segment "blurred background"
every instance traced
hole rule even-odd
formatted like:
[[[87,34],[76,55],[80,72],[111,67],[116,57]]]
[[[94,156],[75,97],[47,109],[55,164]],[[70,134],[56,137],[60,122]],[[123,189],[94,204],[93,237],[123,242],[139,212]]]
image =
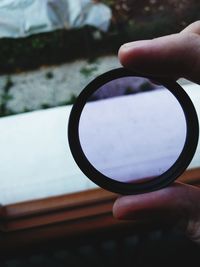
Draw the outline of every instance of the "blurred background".
[[[0,6],[0,116],[4,116],[53,107],[72,104],[79,93],[89,81],[98,75],[108,70],[119,66],[117,52],[121,44],[129,41],[152,38],[180,31],[189,24],[199,19],[200,3],[194,0],[170,0],[166,1],[150,0],[133,1],[125,0],[106,0],[102,1],[82,0],[46,0],[42,1],[34,0],[19,0],[15,1],[7,0],[1,0]]]
[[[199,256],[199,247],[191,242],[180,233],[169,227],[163,230],[160,226],[152,230],[128,227],[119,228],[110,226],[106,231],[101,229],[89,235],[86,231],[83,235],[69,240],[62,230],[70,224],[74,233],[78,224],[84,227],[85,216],[83,211],[80,219],[68,220],[65,212],[60,222],[56,221],[59,216],[56,212],[56,219],[53,223],[50,219],[56,208],[48,210],[49,206],[40,212],[39,204],[34,211],[34,203],[18,213],[19,206],[10,204],[65,194],[95,188],[75,167],[67,147],[67,115],[69,111],[68,106],[74,103],[77,96],[88,82],[103,72],[120,66],[117,56],[118,49],[123,43],[136,40],[152,38],[178,32],[200,18],[200,1],[191,0],[71,0],[0,0],[0,146],[1,150],[0,165],[0,204],[5,206],[4,212],[9,216],[0,217],[0,227],[7,225],[8,229],[0,232],[1,261],[0,266],[5,267],[42,266],[136,266],[186,266],[198,264]],[[111,209],[114,199],[110,199],[109,205],[105,218],[97,216],[85,224],[94,230],[96,225],[108,223],[107,213],[113,221]],[[37,213],[47,214],[47,223],[37,218]],[[59,214],[65,211],[65,202],[62,201]],[[59,238],[50,238],[53,232],[59,233]],[[34,249],[25,245],[34,240]],[[14,243],[11,254],[8,247]],[[16,222],[16,227],[22,227],[19,231],[14,228]],[[72,171],[77,170],[76,177]],[[52,199],[50,207],[55,203]],[[27,221],[27,229],[23,228]],[[86,187],[80,187],[84,182]],[[70,205],[69,211],[74,210]]]

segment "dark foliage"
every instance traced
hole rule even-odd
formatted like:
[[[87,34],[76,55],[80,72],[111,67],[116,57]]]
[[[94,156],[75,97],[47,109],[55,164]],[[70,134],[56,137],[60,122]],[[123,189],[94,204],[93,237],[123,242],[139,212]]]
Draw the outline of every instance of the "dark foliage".
[[[100,33],[100,38],[95,38],[95,33],[96,29],[89,27],[85,27],[80,29],[66,30],[59,30],[52,32],[33,35],[29,37],[16,39],[4,38],[0,40],[0,74],[16,72],[33,69],[46,65],[51,65],[58,64],[74,60],[80,58],[85,58],[92,60],[100,55],[109,54],[116,54],[120,45],[125,42],[134,40],[151,38],[177,32],[193,21],[198,20],[200,12],[200,2],[195,0],[167,0],[169,1],[145,0],[140,1],[132,0],[118,0],[116,1],[108,0],[103,1],[112,8],[113,16],[112,22],[108,33]]]

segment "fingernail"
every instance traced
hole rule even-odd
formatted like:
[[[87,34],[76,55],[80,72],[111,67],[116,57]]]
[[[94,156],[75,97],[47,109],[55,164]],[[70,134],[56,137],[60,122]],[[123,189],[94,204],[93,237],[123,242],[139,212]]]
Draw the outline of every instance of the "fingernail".
[[[121,49],[126,49],[124,50],[137,47],[143,46],[147,44],[149,40],[138,40],[140,41],[136,41],[123,44],[120,48]]]

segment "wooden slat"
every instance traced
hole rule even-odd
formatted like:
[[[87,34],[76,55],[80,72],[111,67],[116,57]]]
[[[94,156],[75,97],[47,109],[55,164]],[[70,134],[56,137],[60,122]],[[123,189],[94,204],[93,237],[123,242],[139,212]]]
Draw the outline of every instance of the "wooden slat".
[[[4,208],[3,215],[1,218],[1,231],[15,231],[20,229],[24,229],[62,222],[72,221],[94,216],[106,213],[111,212],[112,208],[112,204],[117,195],[101,189],[88,190],[88,191],[71,194],[64,196],[50,198],[46,199],[27,202],[9,205]]]
[[[117,194],[112,193],[102,189],[98,188],[82,192],[78,192],[62,196],[51,197],[49,198],[36,200],[13,204],[5,206],[0,208],[1,227],[1,231],[15,231],[21,229],[26,229],[40,226],[44,225],[53,224],[61,222],[67,222],[76,220],[80,220],[82,218],[87,218],[110,212],[111,213],[114,200],[117,198]],[[186,171],[178,180],[182,182],[193,184],[200,184],[200,168]]]
[[[99,188],[82,192],[78,192],[67,195],[48,198],[9,205],[0,208],[0,245],[1,251],[9,254],[12,249],[14,254],[15,252],[23,249],[36,247],[40,244],[56,240],[71,240],[80,239],[85,237],[105,234],[119,233],[127,230],[128,229],[139,229],[144,226],[148,229],[149,225],[145,225],[141,222],[121,221],[114,219],[112,213],[112,207],[114,202],[118,195]],[[185,172],[179,179],[180,181],[197,185],[200,185],[200,169],[195,169]],[[154,224],[155,225],[149,227],[159,227]]]
[[[78,192],[62,196],[53,197],[45,199],[36,200],[19,203],[14,204],[5,206],[0,208],[0,230],[4,232],[10,232],[37,227],[61,223],[69,223],[73,222],[88,219],[88,224],[92,217],[98,216],[102,216],[109,213],[112,214],[112,206],[114,202],[118,195],[99,188],[98,188],[99,189],[95,189],[82,192]],[[193,169],[185,172],[178,180],[186,183],[200,184],[200,169]]]
[[[117,195],[108,191],[99,189],[94,189],[90,190],[84,191],[64,195],[30,201],[7,205],[5,206],[4,217],[9,218],[16,218],[43,214],[56,211],[61,209],[80,208],[88,205],[93,204],[115,198]]]
[[[195,185],[199,185],[200,183],[200,168],[193,168],[195,169],[191,169],[186,171],[182,174],[178,180],[184,183],[192,184]]]

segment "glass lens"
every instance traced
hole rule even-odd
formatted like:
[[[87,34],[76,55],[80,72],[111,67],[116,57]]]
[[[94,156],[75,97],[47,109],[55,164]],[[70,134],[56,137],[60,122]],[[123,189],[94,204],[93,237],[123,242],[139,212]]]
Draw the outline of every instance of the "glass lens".
[[[186,123],[183,111],[178,101],[168,89],[147,79],[139,77],[125,77],[113,80],[105,84],[93,93],[84,107],[81,115],[79,127],[79,136],[82,149],[89,162],[100,172],[111,179],[126,183],[140,183],[158,177],[168,170],[175,162],[178,158],[183,148],[186,137]]]

